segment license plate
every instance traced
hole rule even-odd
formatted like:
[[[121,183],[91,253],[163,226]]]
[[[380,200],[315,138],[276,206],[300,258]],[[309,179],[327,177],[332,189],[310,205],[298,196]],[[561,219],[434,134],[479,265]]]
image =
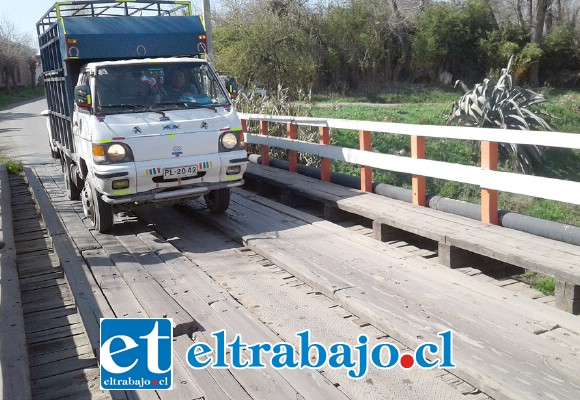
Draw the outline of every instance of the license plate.
[[[168,168],[164,169],[164,176],[163,174],[164,179],[173,179],[191,177],[197,175],[197,166],[185,166],[187,167]]]

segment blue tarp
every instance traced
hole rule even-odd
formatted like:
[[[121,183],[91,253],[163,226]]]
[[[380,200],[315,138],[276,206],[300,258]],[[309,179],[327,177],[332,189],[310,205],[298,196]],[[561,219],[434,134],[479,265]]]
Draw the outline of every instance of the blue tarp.
[[[77,39],[77,44],[68,44],[75,47],[69,54],[83,60],[96,59],[118,59],[160,57],[169,56],[193,56],[205,51],[200,48],[199,35],[205,35],[205,30],[200,16],[162,16],[128,17],[121,16],[117,17],[88,18],[84,17],[67,17],[62,19],[67,39]],[[62,48],[62,54],[66,54],[66,50]],[[63,40],[60,45],[65,45]]]

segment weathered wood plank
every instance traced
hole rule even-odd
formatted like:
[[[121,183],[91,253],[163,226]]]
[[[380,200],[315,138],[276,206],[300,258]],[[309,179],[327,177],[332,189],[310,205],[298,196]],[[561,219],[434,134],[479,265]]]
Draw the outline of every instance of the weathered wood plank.
[[[549,310],[540,314],[532,309],[539,307],[530,300],[507,295],[500,289],[474,281],[463,275],[424,263],[418,258],[399,260],[368,246],[358,250],[359,242],[347,241],[340,245],[336,237],[328,237],[322,232],[316,233],[309,225],[300,228],[279,230],[265,240],[237,231],[237,235],[249,238],[248,245],[301,278],[300,266],[307,263],[321,272],[325,265],[347,278],[352,287],[339,291],[333,296],[349,309],[377,322],[389,333],[412,346],[417,346],[416,337],[433,340],[436,327],[451,327],[458,333],[456,357],[458,366],[471,382],[499,397],[507,395],[522,398],[534,397],[537,390],[544,390],[543,380],[549,376],[559,376],[563,383],[554,387],[552,391],[562,398],[572,398],[578,378],[554,356],[555,349],[546,349],[546,343],[533,332],[543,329],[540,321],[559,321],[552,326],[566,326],[576,333],[580,332],[580,322],[571,316]],[[482,347],[512,357],[499,358],[487,350],[478,355],[490,358],[486,362],[472,358],[475,350],[471,348],[473,342],[489,344]],[[250,213],[234,204],[234,212],[249,217],[238,219],[256,230],[256,225]],[[506,380],[505,374],[498,374],[499,368],[525,377],[526,383]],[[228,224],[228,216],[207,216],[201,211],[196,216],[224,225]],[[271,214],[272,221],[268,221],[270,231],[278,226],[274,220],[286,217]],[[278,258],[270,250],[274,245],[280,252],[287,251],[284,257]],[[310,284],[322,292],[326,285],[312,280]],[[366,254],[364,259],[353,258],[347,254]],[[536,343],[532,348],[539,350],[530,355],[528,343]],[[297,252],[310,254],[310,261],[300,257]],[[380,267],[393,266],[382,273],[378,273]],[[350,275],[343,270],[349,268],[357,272]],[[527,343],[526,349],[517,343]],[[481,367],[482,362],[493,367]],[[546,359],[549,365],[542,369]],[[400,333],[408,329],[406,336]],[[460,344],[467,337],[471,338]]]
[[[6,166],[0,166],[0,300],[0,354],[2,358],[0,362],[0,391],[6,399],[30,398],[31,391],[28,358],[23,315],[16,260],[16,250],[14,240],[11,200],[11,192]]]
[[[31,367],[49,364],[56,361],[74,358],[85,359],[94,359],[94,354],[92,353],[92,349],[89,344],[85,345],[74,348],[57,351],[37,356],[31,356],[29,360]]]

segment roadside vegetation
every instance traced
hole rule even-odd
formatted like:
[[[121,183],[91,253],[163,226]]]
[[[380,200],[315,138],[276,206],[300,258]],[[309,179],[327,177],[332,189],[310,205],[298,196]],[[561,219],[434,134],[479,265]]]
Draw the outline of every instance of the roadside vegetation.
[[[41,86],[37,86],[33,88],[28,87],[24,88],[19,88],[12,90],[9,94],[4,92],[0,92],[0,108],[4,108],[10,105],[37,98],[44,96],[44,88]]]
[[[6,157],[1,154],[0,155],[0,165],[4,165],[7,169],[8,174],[19,174],[23,172],[23,165],[21,161],[14,160]]]

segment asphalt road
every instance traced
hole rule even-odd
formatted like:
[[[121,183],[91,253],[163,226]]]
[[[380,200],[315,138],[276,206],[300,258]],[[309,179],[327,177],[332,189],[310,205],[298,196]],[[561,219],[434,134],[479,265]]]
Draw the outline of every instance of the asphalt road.
[[[0,110],[0,154],[6,157],[22,161],[25,165],[53,163],[50,155],[46,125],[46,117],[41,116],[40,112],[47,108],[46,100],[41,98]]]

